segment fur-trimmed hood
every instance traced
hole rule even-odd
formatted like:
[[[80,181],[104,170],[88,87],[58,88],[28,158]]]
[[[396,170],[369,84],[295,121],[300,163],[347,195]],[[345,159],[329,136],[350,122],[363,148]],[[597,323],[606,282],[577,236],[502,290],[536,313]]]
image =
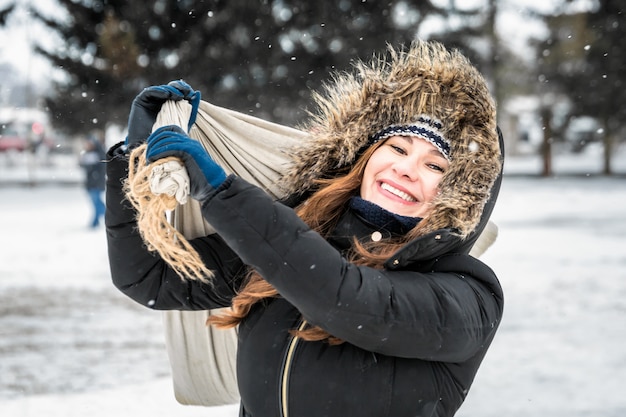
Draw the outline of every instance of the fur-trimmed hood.
[[[388,57],[375,57],[369,62],[356,62],[354,72],[337,74],[321,93],[313,95],[317,108],[305,128],[312,136],[312,140],[291,151],[294,161],[283,179],[283,184],[289,194],[306,192],[315,189],[315,180],[337,176],[349,171],[372,135],[391,125],[414,124],[421,115],[426,115],[442,122],[441,132],[450,144],[450,164],[443,176],[440,186],[440,193],[433,203],[431,214],[421,222],[424,233],[443,228],[453,229],[464,238],[476,228],[493,185],[501,171],[501,155],[496,125],[496,110],[485,80],[467,58],[457,51],[450,51],[437,42],[416,41],[407,49],[396,50],[389,46]]]

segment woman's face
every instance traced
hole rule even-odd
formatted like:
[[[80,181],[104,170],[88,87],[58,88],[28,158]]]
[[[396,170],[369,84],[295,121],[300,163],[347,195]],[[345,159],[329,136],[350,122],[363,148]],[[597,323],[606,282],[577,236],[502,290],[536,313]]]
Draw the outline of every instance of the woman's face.
[[[418,137],[404,136],[392,136],[385,141],[371,156],[365,168],[360,190],[361,198],[371,202],[389,211],[399,215],[411,217],[425,217],[430,208],[430,203],[437,194],[440,181],[449,164],[435,146],[425,140]]]

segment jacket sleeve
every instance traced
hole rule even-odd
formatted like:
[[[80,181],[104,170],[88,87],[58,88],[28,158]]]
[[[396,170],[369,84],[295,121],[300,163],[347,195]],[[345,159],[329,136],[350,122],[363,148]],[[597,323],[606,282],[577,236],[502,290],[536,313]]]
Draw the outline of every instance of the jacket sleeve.
[[[302,222],[292,209],[273,201],[261,190],[240,179],[236,179],[203,204],[203,214],[212,224],[217,225],[216,230],[245,263],[253,267],[269,282],[313,324],[318,325],[337,337],[366,350],[393,356],[452,362],[463,361],[477,354],[492,338],[502,313],[501,291],[493,273],[483,264],[468,264],[467,271],[420,273],[412,271],[380,270],[352,264],[324,239]],[[473,277],[479,272],[487,278],[480,280]]]
[[[123,190],[123,181],[127,178],[128,160],[118,146],[114,146],[107,155],[107,178],[105,219],[110,269],[114,285],[128,296],[139,303],[151,308],[161,310],[204,310],[229,306],[242,275],[243,265],[240,259],[225,243],[218,235],[212,235],[190,241],[209,269],[215,272],[215,276],[209,285],[196,280],[183,280],[155,253],[148,251],[138,231],[135,218],[136,212],[125,196]]]

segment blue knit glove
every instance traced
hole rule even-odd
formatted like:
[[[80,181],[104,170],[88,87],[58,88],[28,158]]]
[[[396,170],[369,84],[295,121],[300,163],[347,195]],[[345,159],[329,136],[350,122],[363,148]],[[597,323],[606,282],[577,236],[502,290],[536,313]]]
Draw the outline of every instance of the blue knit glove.
[[[153,86],[145,88],[142,92],[137,95],[132,104],[128,124],[128,135],[126,139],[126,143],[127,147],[132,148],[144,142],[151,132],[157,116],[164,102],[168,100],[176,100],[187,99],[192,105],[192,113],[189,122],[188,130],[194,124],[199,104],[201,99],[201,95],[199,91],[194,91],[188,84],[181,80],[171,81],[166,85]]]
[[[182,160],[190,178],[190,193],[193,198],[199,201],[203,201],[207,198],[223,183],[227,176],[224,170],[212,159],[199,142],[192,139],[178,126],[171,125],[159,128],[148,137],[147,144],[146,157],[149,163],[170,156],[176,156]]]

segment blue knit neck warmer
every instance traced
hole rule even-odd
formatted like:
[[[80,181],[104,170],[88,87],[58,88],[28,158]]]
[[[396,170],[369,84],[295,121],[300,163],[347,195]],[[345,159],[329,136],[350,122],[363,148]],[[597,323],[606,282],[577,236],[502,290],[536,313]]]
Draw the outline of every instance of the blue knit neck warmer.
[[[393,234],[397,234],[402,235],[414,228],[421,219],[420,217],[412,217],[402,216],[391,212],[373,203],[358,197],[352,197],[349,204],[350,208],[365,220],[374,226],[388,231]]]

